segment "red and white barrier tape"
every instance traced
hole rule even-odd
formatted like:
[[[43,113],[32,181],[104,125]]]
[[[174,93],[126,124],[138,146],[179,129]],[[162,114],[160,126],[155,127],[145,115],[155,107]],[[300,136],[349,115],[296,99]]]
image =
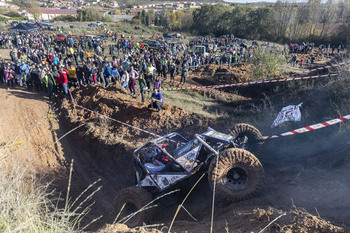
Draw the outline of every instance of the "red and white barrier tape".
[[[162,77],[158,76],[159,78],[165,81],[169,80],[171,83],[171,77],[170,79],[166,79]],[[181,84],[181,82],[174,80],[175,83],[177,83]],[[185,83],[185,85],[190,85],[192,84]]]
[[[113,121],[126,126],[151,135],[157,137],[161,137],[161,136],[154,133],[148,131],[131,125],[121,121],[114,119],[110,117],[97,112],[84,107],[80,105],[76,104],[70,91],[69,91],[72,101],[73,105],[82,109],[86,111],[88,111],[95,114],[99,116],[103,116]]]
[[[195,87],[194,84],[185,83],[183,84],[181,82],[174,80],[174,83],[178,83],[179,85],[184,85],[192,87]],[[160,78],[164,80],[168,80],[169,79],[165,79],[161,77]],[[164,81],[163,84],[166,84]],[[172,81],[170,80],[169,80],[170,82]],[[170,83],[167,84],[170,85]]]
[[[248,74],[239,73],[229,72],[217,72],[213,71],[215,72],[203,71],[204,72],[198,71],[194,71],[190,70],[191,73],[200,73],[202,74],[207,73],[222,74],[231,74],[236,75],[247,76]],[[204,67],[209,65],[211,64],[207,64],[203,65],[195,66],[190,66],[190,68],[194,68],[196,69],[202,67]],[[222,65],[222,67],[227,67],[226,65]],[[231,64],[235,64],[237,63],[233,63]],[[242,63],[238,63],[236,64],[240,64]]]
[[[160,89],[166,91],[179,90],[198,89],[216,89],[228,87],[239,86],[250,85],[267,83],[284,82],[288,81],[301,80],[311,79],[325,77],[336,76],[339,74],[329,74],[325,75],[310,76],[302,77],[298,77],[281,79],[263,80],[250,82],[246,82],[231,84],[218,85],[204,86],[200,86],[182,87],[170,88],[166,88]]]
[[[158,76],[156,77],[158,77],[162,80],[166,81],[169,80],[169,83],[162,82],[164,83],[162,84],[166,84],[170,85],[171,81],[172,83],[171,79],[166,79],[162,77]],[[191,84],[185,83],[184,85],[188,86],[192,86],[195,87]],[[177,83],[181,85],[181,82],[174,80],[174,83]],[[135,90],[139,91],[140,89],[140,87],[139,87]],[[150,89],[146,88],[145,91],[146,89],[146,91]]]
[[[190,72],[194,74],[197,73],[203,74],[207,73],[216,75],[219,74],[226,74],[237,75],[244,76],[248,76],[248,74],[241,73],[225,72],[214,72],[216,71],[212,72],[205,72],[195,71]]]
[[[308,69],[298,74],[293,74],[293,76],[294,76],[311,72],[320,70],[327,69],[344,65],[349,64],[350,64],[350,61],[346,61],[348,62],[342,62],[337,64],[333,64],[325,66],[312,69]],[[247,76],[248,74],[241,73],[225,72],[205,72],[195,71],[191,71],[191,73],[199,73],[203,74],[207,73],[222,74],[230,74],[234,75]]]
[[[333,64],[317,68],[305,70],[300,74],[307,73],[320,70],[327,69],[340,66],[348,64],[350,64],[350,61],[346,61],[348,62],[343,62],[335,64]],[[293,75],[297,75],[299,74],[295,74]]]
[[[345,116],[328,121],[322,123],[316,124],[310,126],[304,127],[288,132],[283,133],[278,135],[266,136],[263,137],[264,140],[269,139],[287,136],[304,133],[322,128],[332,125],[340,123],[346,120],[350,120],[350,115],[346,115],[348,116]]]
[[[131,125],[118,120],[112,118],[105,115],[101,114],[97,112],[86,108],[80,105],[76,105],[78,104],[74,105],[80,108],[93,113],[100,116],[103,116],[113,121],[126,126],[137,130],[151,135],[157,137],[161,137],[161,136],[154,133],[148,131]]]

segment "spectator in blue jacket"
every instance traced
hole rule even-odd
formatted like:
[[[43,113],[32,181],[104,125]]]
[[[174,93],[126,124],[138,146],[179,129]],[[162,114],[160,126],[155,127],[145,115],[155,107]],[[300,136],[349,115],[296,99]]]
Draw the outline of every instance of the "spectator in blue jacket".
[[[110,78],[112,74],[112,71],[109,63],[107,63],[104,67],[103,75],[105,80],[106,87],[109,87],[110,82]]]
[[[160,93],[158,89],[155,89],[151,96],[151,102],[149,106],[149,108],[157,108],[158,112],[161,112],[162,110],[161,106],[162,107],[164,103],[163,101],[163,97],[161,93]]]

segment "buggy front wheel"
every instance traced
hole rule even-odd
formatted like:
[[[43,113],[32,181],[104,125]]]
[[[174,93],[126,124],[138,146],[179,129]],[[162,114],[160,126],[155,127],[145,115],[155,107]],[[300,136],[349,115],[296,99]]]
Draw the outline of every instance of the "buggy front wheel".
[[[258,153],[261,147],[263,139],[261,132],[258,129],[251,125],[243,123],[240,123],[235,125],[230,129],[229,134],[233,136],[234,138],[235,143],[238,147],[252,152],[253,153]]]
[[[133,227],[140,226],[144,223],[148,223],[153,218],[154,214],[154,208],[147,208],[149,204],[152,200],[150,193],[146,190],[142,188],[135,186],[131,186],[120,191],[117,195],[115,199],[115,216],[118,217],[117,222],[121,220],[121,222]]]
[[[230,148],[220,153],[219,158],[215,157],[211,162],[208,174],[209,182],[213,190],[215,181],[216,183],[216,194],[225,200],[237,202],[255,197],[259,193],[264,181],[264,171],[262,166],[258,159],[251,153],[243,149]]]

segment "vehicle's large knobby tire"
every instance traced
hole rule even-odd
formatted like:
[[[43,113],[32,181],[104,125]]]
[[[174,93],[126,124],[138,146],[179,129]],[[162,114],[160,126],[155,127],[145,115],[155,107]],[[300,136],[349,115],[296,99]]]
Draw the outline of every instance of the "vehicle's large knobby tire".
[[[120,215],[117,221],[122,219],[130,214],[135,212],[139,210],[151,202],[152,200],[150,193],[146,190],[142,188],[135,186],[131,186],[120,191],[117,195],[115,199],[115,205],[114,203],[115,211],[115,216],[116,218],[125,203],[125,206]],[[154,215],[154,208],[150,208],[142,211],[138,213],[132,218],[126,222],[126,224],[133,227],[138,226],[142,226],[143,223],[149,223],[152,219]]]
[[[245,135],[248,139],[248,142],[242,148],[250,151],[254,153],[258,153],[261,148],[261,146],[263,142],[263,137],[261,133],[258,129],[251,125],[243,123],[242,123],[234,125],[229,131],[229,134],[233,136],[234,136],[235,140],[237,140],[244,137]]]
[[[264,181],[264,170],[259,160],[251,153],[243,149],[230,148],[221,152],[219,156],[219,160],[216,167],[217,157],[212,160],[209,169],[208,176],[211,187],[213,189],[215,180],[216,178],[216,193],[219,197],[229,201],[237,202],[252,198],[256,196],[259,193]]]

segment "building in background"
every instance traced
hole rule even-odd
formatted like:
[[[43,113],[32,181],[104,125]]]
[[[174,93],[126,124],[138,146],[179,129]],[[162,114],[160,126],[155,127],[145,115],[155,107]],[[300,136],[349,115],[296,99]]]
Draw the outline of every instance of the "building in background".
[[[65,15],[71,15],[76,17],[77,15],[77,10],[64,9],[46,8],[40,8],[40,13],[39,20],[53,20],[55,17]],[[34,20],[34,17],[29,8],[26,12],[26,16],[27,16],[29,20]]]
[[[0,7],[8,7],[11,5],[7,2],[11,2],[7,0],[0,0]]]

